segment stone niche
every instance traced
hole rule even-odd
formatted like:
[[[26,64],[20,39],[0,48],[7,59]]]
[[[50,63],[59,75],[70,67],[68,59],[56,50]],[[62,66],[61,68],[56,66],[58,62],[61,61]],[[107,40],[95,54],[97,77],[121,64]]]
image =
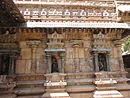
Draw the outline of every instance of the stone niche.
[[[56,32],[55,32],[51,34],[48,34],[47,38],[48,36],[48,40],[47,47],[45,50],[46,56],[47,67],[46,69],[47,69],[46,73],[53,73],[57,72],[60,73],[64,73],[64,54],[65,56],[64,42],[63,43],[64,39],[64,34],[60,34]]]
[[[110,55],[109,57],[111,49],[111,48],[109,44],[109,41],[108,40],[110,39],[108,35],[106,34],[102,34],[104,33],[100,32],[97,34],[93,34],[93,40],[94,38],[93,44],[93,48],[92,49],[94,57],[94,67],[95,71],[98,71],[96,72],[101,71],[110,71],[110,67],[109,64],[110,60],[109,62]]]

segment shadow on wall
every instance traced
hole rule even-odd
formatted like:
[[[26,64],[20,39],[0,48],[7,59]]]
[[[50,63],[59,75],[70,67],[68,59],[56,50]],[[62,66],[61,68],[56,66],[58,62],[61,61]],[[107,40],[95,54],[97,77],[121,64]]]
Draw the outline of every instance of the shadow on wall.
[[[124,66],[126,71],[128,72],[127,77],[130,78],[130,54],[125,55],[121,56],[123,57]]]

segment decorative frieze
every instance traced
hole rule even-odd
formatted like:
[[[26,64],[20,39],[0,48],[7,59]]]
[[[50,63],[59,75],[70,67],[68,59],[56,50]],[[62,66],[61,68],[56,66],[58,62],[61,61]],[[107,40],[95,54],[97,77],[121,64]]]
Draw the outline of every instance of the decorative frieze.
[[[114,18],[116,21],[117,15],[116,11],[115,9],[107,8],[97,8],[99,9],[92,7],[93,8],[85,7],[86,8],[78,7],[79,8],[71,7],[50,7],[40,8],[42,7],[34,8],[29,7],[23,8],[24,7],[19,7],[20,11],[24,16],[26,20],[30,21],[31,20],[41,20],[45,19],[47,21],[48,19],[52,21],[53,20],[57,20],[55,19],[61,20],[65,20],[65,18],[68,18],[68,20],[73,20],[71,21],[79,19],[80,22],[80,20],[84,21],[88,21],[92,20],[99,21],[104,20],[104,21],[108,19],[111,21],[112,19],[114,22]]]
[[[0,34],[0,42],[3,43],[13,43],[17,41],[17,39],[16,34]]]
[[[22,28],[17,31],[18,32],[17,35],[17,40],[19,41],[32,40],[42,40],[44,35],[45,36],[47,35],[44,33],[44,29],[37,28],[33,29],[35,28]],[[45,38],[46,40],[46,37]]]
[[[6,49],[5,48],[7,49],[10,48],[9,50],[12,50],[13,52],[13,49],[17,49],[18,48],[18,44],[16,43],[0,43],[0,48]]]

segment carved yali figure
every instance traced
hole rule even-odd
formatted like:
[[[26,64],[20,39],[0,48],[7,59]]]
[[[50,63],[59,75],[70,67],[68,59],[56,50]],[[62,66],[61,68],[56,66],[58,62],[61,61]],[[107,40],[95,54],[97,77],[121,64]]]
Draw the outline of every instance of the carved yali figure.
[[[57,60],[55,56],[52,56],[52,61],[51,59],[52,64],[51,73],[58,72],[59,72],[58,68],[58,64]]]

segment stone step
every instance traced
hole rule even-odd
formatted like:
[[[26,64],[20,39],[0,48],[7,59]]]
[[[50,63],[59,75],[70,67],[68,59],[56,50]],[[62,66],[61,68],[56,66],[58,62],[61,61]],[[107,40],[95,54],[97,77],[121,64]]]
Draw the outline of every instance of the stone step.
[[[109,79],[116,80],[118,82],[124,82],[128,81],[128,78],[122,77],[119,77],[115,78],[96,78],[96,81],[103,80],[111,80]]]
[[[44,83],[44,86],[48,87],[59,86],[66,86],[67,84],[67,82],[63,82],[62,81],[58,82],[50,82]]]
[[[69,94],[66,92],[62,92],[60,93],[47,93],[43,94],[41,98],[70,98]]]
[[[93,97],[96,98],[123,98],[123,96],[119,91],[115,90],[109,90],[105,91],[95,91]]]
[[[67,83],[93,83],[94,79],[69,79],[68,78]]]
[[[18,81],[15,83],[19,86],[20,85],[31,85],[40,84],[44,84],[44,80],[34,80],[32,81]]]
[[[35,88],[17,88],[14,90],[17,95],[27,95],[34,94],[32,95],[37,94],[43,94],[45,92],[45,88],[43,87],[38,87],[40,88],[37,87]]]
[[[116,89],[116,87],[96,87],[97,90],[112,90]]]
[[[125,83],[123,84],[117,84],[116,86],[117,90],[129,90],[130,88],[130,84]]]
[[[101,80],[95,81],[96,86],[97,85],[112,85],[117,84],[117,81],[116,80],[112,80],[112,79],[107,80],[99,79]]]
[[[31,80],[29,81],[38,80],[45,80],[44,74],[26,74],[22,75],[17,75],[16,77],[17,81],[28,81]]]
[[[29,96],[17,96],[17,98],[41,98],[42,95],[31,95]]]
[[[4,95],[0,95],[0,98],[16,98],[16,95],[14,94],[8,94]]]
[[[95,90],[95,86],[91,85],[82,85],[80,86],[67,86],[66,88],[67,92],[80,92],[93,91]]]
[[[0,83],[0,89],[10,89],[15,87],[16,85],[16,83],[14,82],[10,83],[12,82],[8,83]]]
[[[52,93],[57,92],[65,92],[65,91],[64,87],[63,89],[61,88],[57,89],[59,88],[55,89],[46,89],[46,92],[54,92]]]
[[[40,87],[44,87],[44,81],[42,80],[35,80],[31,81],[17,81],[16,85],[17,85],[18,88],[28,88],[37,87],[35,86]]]

